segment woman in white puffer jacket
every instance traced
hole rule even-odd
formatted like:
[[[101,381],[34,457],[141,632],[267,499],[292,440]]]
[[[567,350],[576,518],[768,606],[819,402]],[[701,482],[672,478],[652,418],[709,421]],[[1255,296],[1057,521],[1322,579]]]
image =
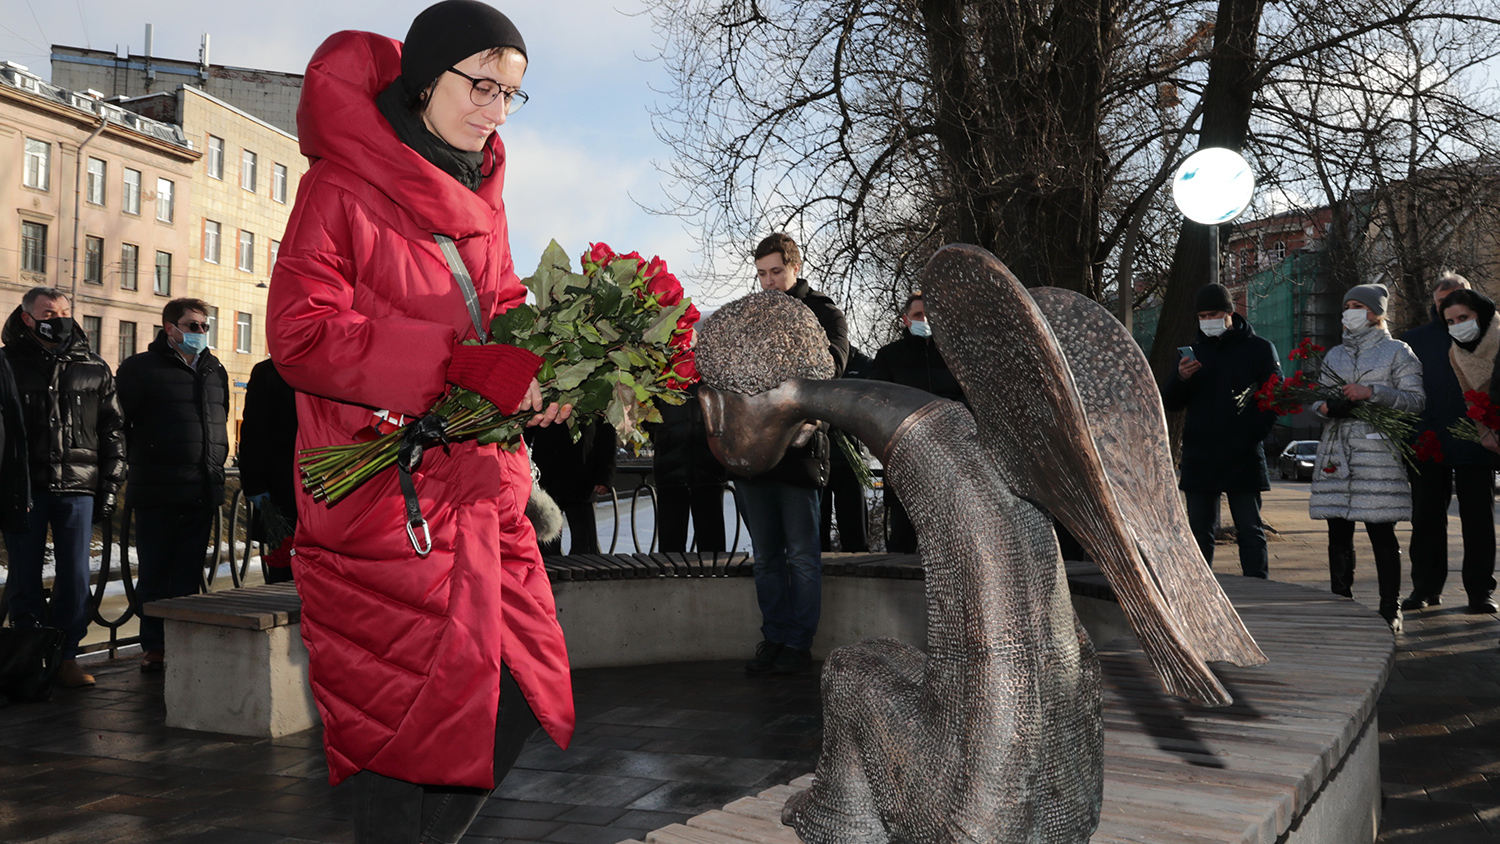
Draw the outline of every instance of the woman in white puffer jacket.
[[[1379,610],[1394,632],[1400,632],[1401,551],[1394,530],[1396,522],[1410,519],[1411,497],[1406,472],[1396,444],[1388,441],[1368,424],[1350,415],[1353,404],[1368,402],[1414,413],[1421,412],[1425,402],[1420,361],[1406,344],[1391,337],[1384,321],[1388,294],[1384,284],[1357,285],[1345,294],[1343,343],[1330,351],[1323,362],[1324,371],[1343,380],[1344,400],[1318,404],[1313,410],[1329,420],[1320,441],[1309,506],[1311,518],[1328,520],[1331,590],[1350,597],[1355,565],[1353,538],[1355,522],[1364,522],[1374,552],[1380,596]]]

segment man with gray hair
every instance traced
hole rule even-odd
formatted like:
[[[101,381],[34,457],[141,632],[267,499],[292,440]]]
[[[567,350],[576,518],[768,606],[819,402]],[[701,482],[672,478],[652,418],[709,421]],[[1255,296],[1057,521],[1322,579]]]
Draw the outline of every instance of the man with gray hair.
[[[14,626],[47,625],[64,631],[63,659],[56,680],[65,687],[91,686],[95,680],[77,665],[76,654],[89,625],[89,563],[93,523],[107,518],[113,509],[115,494],[125,476],[125,448],[122,417],[109,364],[90,351],[90,338],[72,317],[70,300],[63,291],[48,286],[29,289],[0,333],[22,400],[31,484],[31,506],[24,531],[5,534],[11,577],[10,618]],[[55,569],[50,607],[43,594],[42,569],[50,527]]]
[[[1458,498],[1463,544],[1462,578],[1471,613],[1493,613],[1498,610],[1492,594],[1495,587],[1494,562],[1496,547],[1493,487],[1494,458],[1480,445],[1458,439],[1447,433],[1452,425],[1465,417],[1467,406],[1448,355],[1452,339],[1438,306],[1451,292],[1472,287],[1466,278],[1454,272],[1444,272],[1432,288],[1432,320],[1403,334],[1401,340],[1409,345],[1422,364],[1423,386],[1427,399],[1416,431],[1434,431],[1442,449],[1442,463],[1422,461],[1408,471],[1412,493],[1412,524],[1409,548],[1412,590],[1401,606],[1405,611],[1417,610],[1440,604],[1448,569],[1447,511],[1455,492]]]

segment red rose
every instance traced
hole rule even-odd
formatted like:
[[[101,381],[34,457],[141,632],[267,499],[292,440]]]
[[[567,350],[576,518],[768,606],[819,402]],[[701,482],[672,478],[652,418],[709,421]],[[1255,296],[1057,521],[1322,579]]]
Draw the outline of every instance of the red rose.
[[[647,293],[657,296],[658,302],[664,307],[672,307],[678,304],[683,299],[683,289],[674,275],[669,272],[662,271],[649,281],[646,288]]]
[[[701,316],[694,304],[689,303],[684,314],[679,320],[677,324],[677,331],[682,332],[690,331],[694,326]]]
[[[645,267],[647,262],[640,256],[638,252],[632,252],[623,255],[615,256],[618,259],[625,259],[634,260],[637,264],[637,273],[639,273],[641,269]]]
[[[651,279],[657,275],[667,270],[667,264],[658,256],[654,256],[648,264],[643,274],[646,279]]]
[[[1482,406],[1476,405],[1472,405],[1467,409],[1466,414],[1468,418],[1478,421],[1484,421],[1486,414],[1486,410]]]
[[[682,389],[698,381],[700,376],[696,368],[693,352],[689,349],[684,349],[673,360],[670,367],[668,385],[674,389]]]
[[[1328,465],[1321,470],[1325,473],[1331,474],[1337,471],[1337,467],[1333,465]]]
[[[597,266],[602,266],[607,264],[615,257],[615,253],[606,244],[602,243],[590,243],[590,250],[582,257],[582,263],[587,264],[591,263]]]

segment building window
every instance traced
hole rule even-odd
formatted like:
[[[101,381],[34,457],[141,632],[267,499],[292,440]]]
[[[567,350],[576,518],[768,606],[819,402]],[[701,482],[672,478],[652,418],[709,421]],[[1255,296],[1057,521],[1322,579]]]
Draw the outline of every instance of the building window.
[[[207,262],[216,264],[220,263],[221,231],[221,224],[215,221],[205,219],[204,223],[203,244],[203,259]]]
[[[125,213],[137,215],[140,213],[140,207],[142,176],[141,171],[125,168],[123,180],[122,209]]]
[[[242,161],[241,184],[242,188],[252,192],[256,191],[257,179],[257,154],[251,151],[244,149]]]
[[[120,286],[122,290],[138,290],[139,252],[139,248],[136,244],[122,243],[121,248],[120,279]]]
[[[1254,273],[1256,265],[1255,249],[1253,247],[1241,250],[1240,257],[1240,268],[1243,275],[1248,277]]]
[[[210,306],[208,313],[208,346],[213,349],[218,349],[217,336],[218,308],[214,306]]]
[[[91,236],[85,236],[84,282],[92,284],[103,284],[103,252],[104,244],[102,238]]]
[[[223,139],[209,134],[208,139],[206,160],[207,164],[207,175],[212,178],[222,180],[223,176],[225,147]]]
[[[83,316],[83,327],[89,342],[90,348],[96,350],[100,348],[100,341],[102,337],[102,318],[97,316]]]
[[[279,252],[279,240],[271,240],[270,242],[267,271],[268,275],[274,272],[274,268]]]
[[[1279,263],[1286,258],[1286,245],[1284,241],[1275,241],[1268,250],[1268,258],[1271,264]]]
[[[22,221],[22,254],[21,267],[22,271],[36,273],[47,273],[47,226],[43,224]]]
[[[251,352],[251,326],[252,314],[244,312],[237,312],[235,339],[236,352],[247,354]]]
[[[105,205],[105,197],[106,163],[102,160],[90,157],[87,164],[87,201],[96,205]]]
[[[273,177],[272,198],[277,202],[285,204],[287,196],[288,168],[285,165],[277,163],[273,167]]]
[[[238,267],[241,271],[254,272],[254,234],[242,229],[239,234],[239,244]]]
[[[170,253],[158,251],[156,255],[153,292],[158,295],[171,296],[171,280],[172,258]]]
[[[120,321],[119,326],[118,349],[120,363],[137,353],[137,336],[136,332],[137,326],[135,322],[127,321]]]
[[[25,138],[25,156],[23,182],[25,186],[45,191],[50,189],[50,143],[46,141]]]
[[[174,215],[174,183],[168,179],[158,178],[157,183],[157,210],[156,217],[158,221],[172,223]]]

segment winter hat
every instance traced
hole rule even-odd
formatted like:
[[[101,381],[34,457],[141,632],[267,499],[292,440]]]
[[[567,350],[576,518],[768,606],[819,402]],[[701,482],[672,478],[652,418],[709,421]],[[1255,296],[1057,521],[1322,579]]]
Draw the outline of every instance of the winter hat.
[[[1351,288],[1344,294],[1343,302],[1355,301],[1365,305],[1377,316],[1381,316],[1385,314],[1389,295],[1387,287],[1382,284],[1363,284]]]
[[[513,47],[526,56],[526,47],[521,35],[509,18],[494,8],[477,0],[442,0],[423,11],[414,19],[404,42],[401,59],[401,79],[409,96],[415,97],[454,64],[482,51],[502,47]]]
[[[1195,311],[1199,312],[1208,311],[1219,311],[1232,312],[1234,308],[1233,300],[1228,289],[1223,284],[1211,283],[1200,288],[1197,292],[1195,298]]]

